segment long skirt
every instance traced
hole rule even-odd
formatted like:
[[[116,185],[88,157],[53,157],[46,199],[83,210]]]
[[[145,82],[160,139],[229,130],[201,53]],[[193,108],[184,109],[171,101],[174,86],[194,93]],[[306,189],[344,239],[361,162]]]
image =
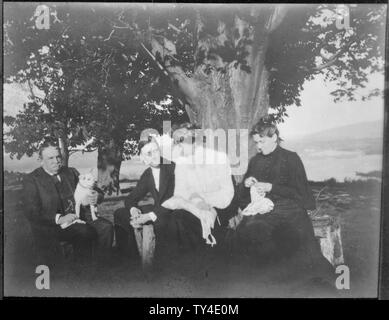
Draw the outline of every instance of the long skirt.
[[[296,279],[300,277],[306,279],[321,279],[328,283],[334,284],[334,270],[331,264],[324,257],[321,252],[320,245],[314,234],[312,223],[306,211],[295,202],[291,200],[283,199],[275,202],[274,210],[269,213],[261,215],[249,216],[245,216],[236,229],[231,244],[232,259],[229,260],[233,263],[236,262],[243,264],[247,267],[261,270],[261,266],[267,266],[275,272],[284,274],[285,278]]]

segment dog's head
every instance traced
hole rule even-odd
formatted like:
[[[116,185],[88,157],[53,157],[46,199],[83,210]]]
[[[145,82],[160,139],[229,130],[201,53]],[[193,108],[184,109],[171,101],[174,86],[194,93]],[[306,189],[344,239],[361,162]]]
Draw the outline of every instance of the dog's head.
[[[95,176],[92,172],[88,172],[90,173],[83,174],[79,176],[79,182],[81,185],[82,186],[89,189],[93,189],[97,182],[97,180]]]

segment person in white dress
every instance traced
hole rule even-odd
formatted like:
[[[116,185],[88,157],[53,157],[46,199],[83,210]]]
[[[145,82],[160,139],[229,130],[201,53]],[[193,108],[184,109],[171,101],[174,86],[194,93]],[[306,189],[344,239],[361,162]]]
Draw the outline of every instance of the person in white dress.
[[[162,205],[170,209],[183,209],[190,212],[200,220],[202,231],[202,236],[206,243],[214,247],[217,242],[212,230],[221,225],[218,215],[224,209],[229,208],[234,196],[234,187],[232,178],[230,164],[227,155],[223,152],[204,147],[202,137],[196,137],[195,132],[188,124],[185,124],[173,132],[173,139],[174,143],[172,160],[176,163],[175,172],[175,185],[174,196],[166,201]]]

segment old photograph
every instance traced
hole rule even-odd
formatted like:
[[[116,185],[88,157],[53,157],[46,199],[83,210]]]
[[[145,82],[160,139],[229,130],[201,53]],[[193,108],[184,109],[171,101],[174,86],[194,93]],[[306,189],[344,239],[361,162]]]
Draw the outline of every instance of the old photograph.
[[[387,3],[355,4],[237,4],[30,2],[3,2],[3,145],[4,297],[19,297],[328,298],[378,298],[384,127],[384,104]]]

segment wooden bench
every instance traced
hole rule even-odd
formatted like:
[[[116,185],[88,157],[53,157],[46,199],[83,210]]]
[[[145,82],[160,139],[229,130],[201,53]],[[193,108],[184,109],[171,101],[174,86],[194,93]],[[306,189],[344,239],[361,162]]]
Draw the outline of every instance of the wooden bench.
[[[339,219],[328,215],[316,216],[311,218],[315,235],[318,240],[319,241],[322,253],[327,260],[334,266],[344,264],[343,248],[341,238],[341,228],[339,223]],[[152,265],[155,247],[155,236],[153,227],[151,224],[135,230],[135,234],[137,245],[141,258],[143,270],[148,270]]]
[[[310,215],[314,231],[315,236],[319,241],[322,253],[327,260],[334,266],[344,264],[344,259],[341,235],[341,229],[339,221],[339,218],[327,215]],[[144,269],[148,269],[151,267],[153,259],[155,247],[155,235],[152,225],[146,225],[139,229],[138,228],[135,232],[138,250],[141,257],[142,265]],[[150,204],[149,199],[140,202],[139,205],[144,204]]]
[[[144,270],[148,270],[151,268],[153,260],[155,247],[155,236],[154,232],[153,225],[149,224],[137,229],[134,229],[137,246],[139,253],[141,257],[142,267]]]
[[[339,218],[327,215],[323,215],[321,216],[315,216],[311,217],[315,235],[318,240],[320,244],[321,250],[325,258],[334,266],[344,264],[344,260],[342,243],[341,236],[341,229],[339,221]]]

